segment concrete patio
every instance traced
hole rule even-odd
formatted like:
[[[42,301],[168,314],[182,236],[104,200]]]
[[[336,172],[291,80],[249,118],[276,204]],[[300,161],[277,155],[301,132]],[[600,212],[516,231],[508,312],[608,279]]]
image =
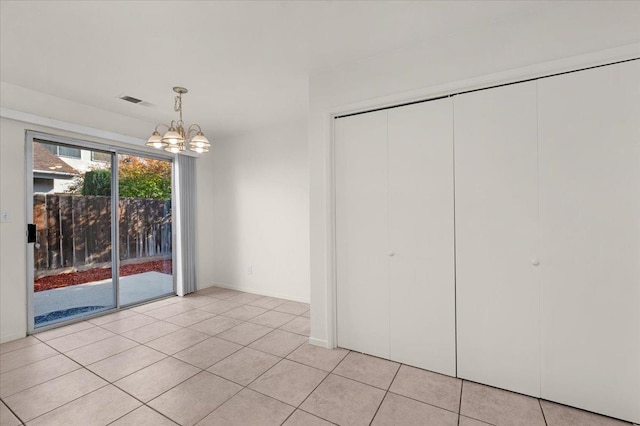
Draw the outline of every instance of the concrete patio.
[[[113,284],[111,279],[107,279],[88,283],[38,292],[34,293],[34,316],[38,317],[53,312],[89,306],[103,306],[105,310],[115,306],[115,293]],[[126,276],[119,279],[120,285],[120,304],[124,306],[161,296],[174,293],[173,276],[155,271],[151,271],[139,274]],[[40,326],[84,315],[82,314],[69,315],[57,320],[39,324]]]

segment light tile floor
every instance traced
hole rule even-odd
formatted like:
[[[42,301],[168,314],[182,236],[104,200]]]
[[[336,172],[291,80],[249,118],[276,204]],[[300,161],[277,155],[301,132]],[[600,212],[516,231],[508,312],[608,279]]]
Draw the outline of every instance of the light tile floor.
[[[630,424],[587,412],[454,378],[342,349],[329,350],[309,345],[309,308],[307,304],[212,287],[183,298],[175,297],[41,333],[0,345],[0,424],[10,426],[23,424],[32,425],[220,425],[262,426],[383,425],[484,426],[488,425],[531,426],[609,426]]]

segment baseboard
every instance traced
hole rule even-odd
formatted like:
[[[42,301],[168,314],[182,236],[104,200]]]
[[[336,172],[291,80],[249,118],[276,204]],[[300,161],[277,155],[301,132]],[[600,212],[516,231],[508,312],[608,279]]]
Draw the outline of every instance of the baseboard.
[[[302,298],[281,293],[268,291],[261,288],[257,288],[248,286],[241,286],[231,285],[219,283],[214,283],[209,286],[197,289],[202,290],[206,288],[214,286],[228,289],[257,294],[267,296],[290,300],[293,301],[305,303],[310,303],[309,298]]]
[[[327,340],[318,339],[316,338],[310,337],[309,340],[309,344],[312,345],[322,347],[328,349],[333,349],[329,347],[328,342]]]
[[[0,337],[0,343],[4,343],[26,337],[26,333],[23,333],[16,332],[9,334],[1,336]]]

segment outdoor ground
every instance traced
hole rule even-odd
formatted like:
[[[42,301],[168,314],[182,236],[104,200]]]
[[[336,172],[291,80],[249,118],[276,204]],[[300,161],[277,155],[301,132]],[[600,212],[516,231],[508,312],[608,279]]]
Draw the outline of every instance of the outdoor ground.
[[[111,278],[111,268],[98,268],[90,270],[45,276],[34,280],[34,291],[37,292],[103,280]],[[162,260],[137,264],[121,265],[120,270],[120,277],[139,274],[152,271],[168,274],[172,274],[172,260]]]

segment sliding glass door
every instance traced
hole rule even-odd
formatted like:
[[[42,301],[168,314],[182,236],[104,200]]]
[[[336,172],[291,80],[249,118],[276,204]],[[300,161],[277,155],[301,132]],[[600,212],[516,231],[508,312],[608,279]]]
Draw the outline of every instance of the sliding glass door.
[[[119,270],[120,305],[128,305],[170,294],[174,292],[172,268],[172,251],[173,243],[171,199],[172,191],[172,164],[169,160],[155,159],[136,155],[120,154],[118,158],[118,184],[119,200],[118,207],[119,229],[119,253],[120,257]]]
[[[172,205],[172,160],[104,150],[89,143],[29,132],[27,138],[27,156],[29,163],[27,220],[32,226],[27,252],[29,260],[29,331],[67,322],[175,293],[172,269],[173,238]]]
[[[115,308],[117,304],[113,270],[111,170],[114,156],[110,153],[70,146],[36,138],[32,143],[33,223],[36,229],[35,240],[33,244],[33,316],[34,328],[45,326]]]

